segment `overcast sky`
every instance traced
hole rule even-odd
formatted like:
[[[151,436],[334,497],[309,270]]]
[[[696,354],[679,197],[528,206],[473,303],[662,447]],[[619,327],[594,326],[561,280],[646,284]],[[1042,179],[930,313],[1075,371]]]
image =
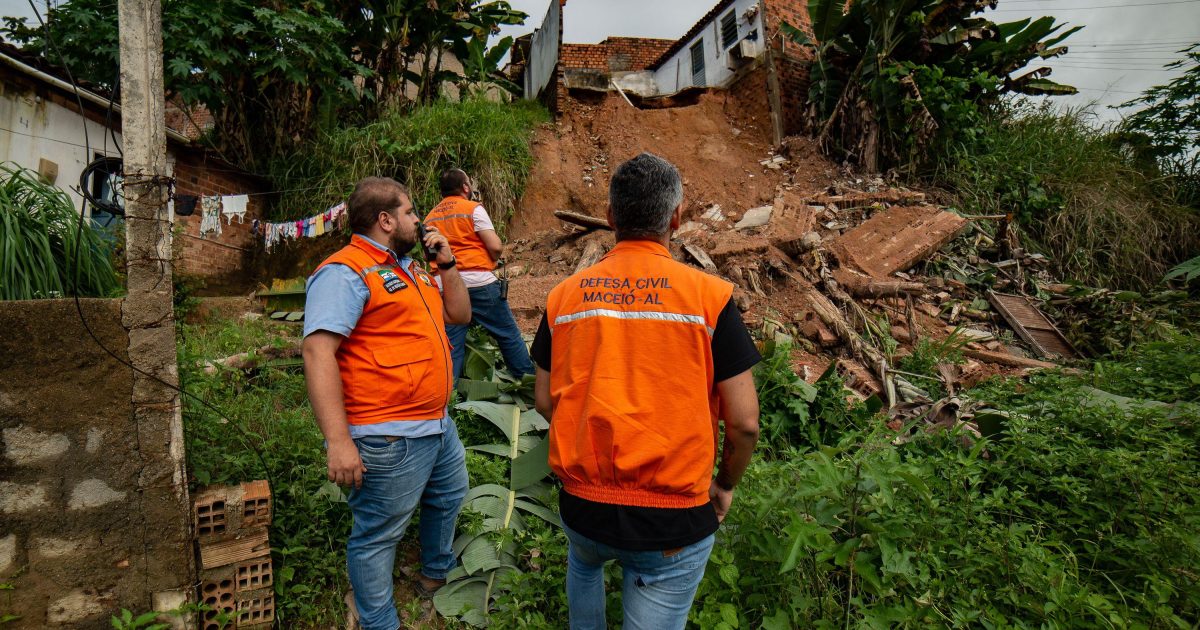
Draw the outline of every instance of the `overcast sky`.
[[[1078,87],[1080,95],[1053,99],[1057,102],[1081,105],[1095,102],[1097,114],[1106,120],[1115,120],[1120,114],[1106,107],[1137,97],[1144,89],[1169,81],[1178,71],[1164,71],[1162,65],[1181,56],[1175,52],[1188,44],[1200,41],[1200,0],[1000,0],[998,10],[987,14],[998,23],[1051,14],[1060,22],[1086,27],[1065,42],[1071,49],[1067,56],[1043,63],[1053,69],[1052,79]],[[597,43],[609,35],[678,38],[716,3],[703,0],[570,0],[564,8],[564,41],[574,43]],[[504,34],[521,35],[540,25],[551,0],[510,0],[511,6],[530,14],[524,26],[506,27]],[[32,16],[27,0],[0,0],[0,15]],[[41,10],[49,2],[60,5],[59,0],[34,0]]]

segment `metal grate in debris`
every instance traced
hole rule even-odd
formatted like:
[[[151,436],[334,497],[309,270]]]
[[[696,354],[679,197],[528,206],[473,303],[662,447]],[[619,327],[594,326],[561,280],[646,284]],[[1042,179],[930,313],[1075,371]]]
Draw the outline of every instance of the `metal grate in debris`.
[[[1071,344],[1044,314],[1026,296],[1001,294],[989,291],[988,300],[1023,340],[1029,344],[1042,357],[1076,358],[1078,354]]]

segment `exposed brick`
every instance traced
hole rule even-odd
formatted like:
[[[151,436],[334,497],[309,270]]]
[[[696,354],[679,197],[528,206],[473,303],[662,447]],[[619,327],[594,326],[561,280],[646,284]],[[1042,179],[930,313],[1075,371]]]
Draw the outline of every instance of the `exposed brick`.
[[[261,557],[238,564],[236,570],[236,591],[246,591],[271,587],[273,583],[273,570],[270,556]]]
[[[127,492],[116,490],[100,479],[87,479],[77,484],[72,491],[67,505],[72,509],[87,509],[97,507],[124,500]]]
[[[275,609],[274,597],[272,592],[264,589],[263,591],[238,597],[236,608],[237,612],[236,620],[239,627],[273,622]]]
[[[40,485],[29,484],[29,485],[10,482],[0,481],[0,512],[9,514],[23,512],[45,506],[47,502],[46,489]]]
[[[4,428],[2,433],[5,449],[5,457],[16,465],[26,465],[56,458],[66,452],[70,446],[70,441],[66,435],[59,433],[49,433],[23,426]]]

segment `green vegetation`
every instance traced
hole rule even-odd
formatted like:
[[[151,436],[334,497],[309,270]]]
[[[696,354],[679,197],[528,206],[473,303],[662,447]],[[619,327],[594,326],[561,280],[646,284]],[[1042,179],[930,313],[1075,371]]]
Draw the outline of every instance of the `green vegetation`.
[[[117,295],[122,285],[113,265],[111,244],[85,220],[81,226],[79,212],[64,191],[42,181],[35,172],[8,164],[0,164],[0,300],[42,299],[78,295],[82,297],[109,297]]]
[[[542,106],[528,102],[505,104],[474,98],[460,103],[440,101],[405,112],[392,111],[376,122],[359,127],[348,127],[328,132],[301,151],[274,164],[275,178],[282,189],[300,189],[284,195],[277,206],[278,220],[311,215],[314,208],[325,208],[344,200],[358,180],[369,175],[391,176],[410,187],[419,213],[428,212],[441,198],[437,183],[441,170],[454,166],[464,169],[475,179],[489,207],[493,219],[501,233],[525,185],[532,162],[530,143],[533,127],[549,118]]]
[[[1194,567],[1200,566],[1200,450],[1200,338],[1184,335],[1146,345],[1073,374],[1043,372],[1022,381],[993,381],[965,395],[1008,411],[1001,434],[972,442],[956,432],[926,433],[917,425],[890,432],[871,406],[848,403],[836,374],[825,375],[815,386],[801,385],[787,366],[788,346],[769,346],[757,376],[763,403],[764,444],[739,490],[698,594],[690,621],[697,627],[730,628],[981,626],[988,627],[1190,627],[1200,621],[1200,589]],[[289,327],[263,322],[218,322],[208,326],[181,326],[181,372],[188,389],[228,412],[228,422],[189,400],[184,414],[190,464],[195,483],[240,481],[260,477],[264,460],[275,490],[277,513],[272,530],[280,621],[291,628],[334,623],[343,614],[344,546],[350,519],[339,489],[326,483],[324,454],[298,372],[275,368],[204,375],[196,361],[290,340],[282,337]],[[538,447],[533,416],[518,409],[528,384],[511,383],[489,370],[495,350],[479,344],[473,389],[491,382],[498,404],[466,403],[455,415],[468,450],[468,469],[475,495],[460,520],[464,566],[437,608],[483,594],[492,602],[487,622],[494,627],[566,627],[566,542],[558,527],[536,509],[498,510],[509,487],[538,488],[542,482],[514,481],[521,455]],[[955,348],[930,345],[913,363],[953,360]],[[620,622],[619,577],[613,568],[608,599],[609,619]],[[537,489],[537,505],[555,510],[557,491],[549,487]],[[498,419],[516,409],[519,428],[514,441]]]
[[[1170,180],[1178,202],[1200,211],[1200,98],[1200,42],[1179,51],[1183,57],[1163,67],[1170,69],[1184,69],[1183,74],[1164,85],[1152,87],[1140,97],[1126,103],[1121,107],[1136,108],[1120,126],[1121,138],[1126,148],[1151,172],[1157,171]]]
[[[979,15],[987,3],[946,0],[864,0],[847,4],[838,0],[809,0],[808,11],[812,21],[812,36],[785,24],[790,38],[814,52],[808,98],[810,125],[822,147],[875,173],[890,167],[918,167],[949,144],[977,135],[987,107],[1006,93],[1039,94],[1073,94],[1076,89],[1049,81],[1047,67],[1020,72],[1028,63],[1060,56],[1068,50],[1059,44],[1082,27],[1059,32],[1063,27],[1050,17],[999,24]]]
[[[415,102],[430,103],[441,95],[443,85],[489,77],[496,70],[489,56],[470,61],[472,77],[463,77],[442,67],[442,50],[449,49],[464,59],[501,24],[521,24],[526,14],[511,9],[507,2],[399,0],[336,3],[289,0],[266,3],[246,0],[181,0],[163,3],[163,44],[166,91],[188,106],[202,105],[212,114],[215,126],[208,142],[235,163],[250,170],[261,170],[270,159],[292,151],[321,126],[345,119],[373,121],[382,110]],[[41,25],[9,17],[0,32],[32,55],[48,54],[47,62],[69,67],[76,78],[109,88],[116,88],[118,61],[117,13],[111,0],[71,0],[50,9],[45,16],[53,46],[49,46]]]
[[[973,214],[1012,214],[1031,248],[1050,255],[1060,276],[1098,287],[1141,291],[1158,285],[1168,269],[1200,250],[1200,214],[1176,204],[1170,190],[1154,174],[1145,172],[1123,155],[1107,129],[1094,126],[1087,111],[1016,104],[989,119],[977,141],[958,145],[934,180],[956,194],[963,209]]]

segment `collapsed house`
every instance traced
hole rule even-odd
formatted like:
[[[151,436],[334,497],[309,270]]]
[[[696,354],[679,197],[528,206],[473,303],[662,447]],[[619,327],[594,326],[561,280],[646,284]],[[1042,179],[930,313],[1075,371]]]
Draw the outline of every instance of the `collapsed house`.
[[[524,98],[540,100],[557,113],[564,110],[569,92],[618,92],[641,107],[654,107],[685,101],[697,92],[716,88],[738,92],[756,103],[764,119],[769,119],[775,143],[801,130],[802,96],[807,85],[807,63],[812,54],[789,39],[782,29],[785,23],[807,32],[811,30],[806,3],[799,0],[721,0],[677,40],[612,36],[597,44],[564,43],[561,36],[566,0],[552,0],[540,29],[517,40],[508,75],[524,86]]]

